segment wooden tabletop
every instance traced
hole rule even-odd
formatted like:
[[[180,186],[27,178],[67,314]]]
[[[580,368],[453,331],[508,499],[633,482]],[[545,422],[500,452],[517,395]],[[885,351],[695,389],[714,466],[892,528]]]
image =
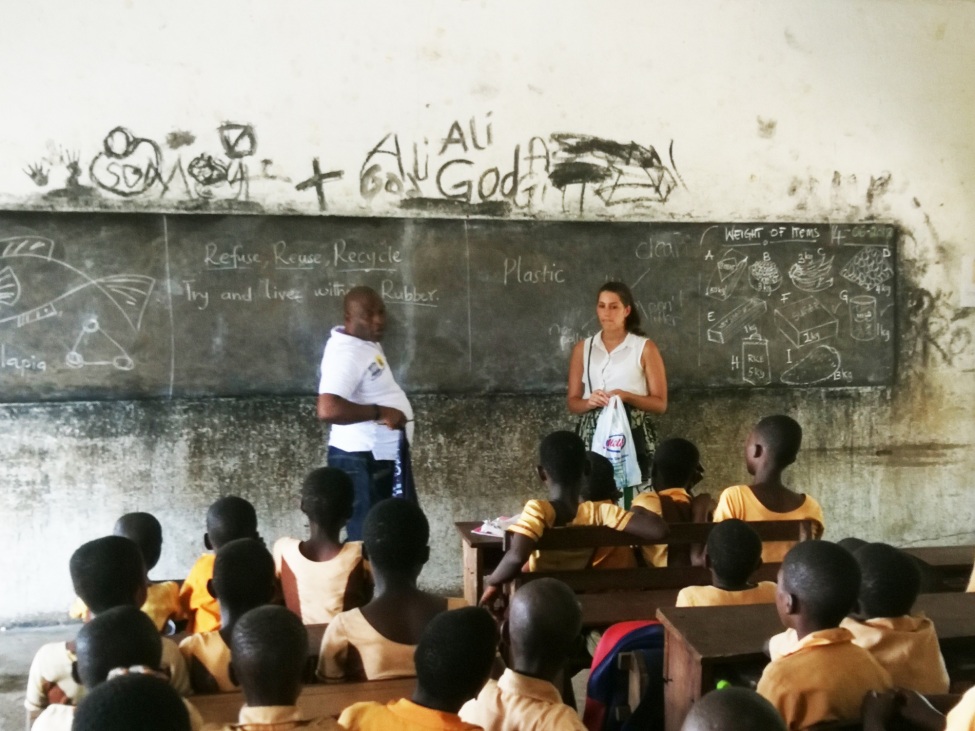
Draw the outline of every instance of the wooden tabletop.
[[[465,522],[454,522],[455,527],[464,542],[474,547],[489,547],[494,546],[500,549],[504,540],[500,537],[473,533],[473,530],[483,525],[483,521],[467,521]]]
[[[905,552],[935,567],[945,569],[961,569],[971,571],[975,557],[975,545],[958,545],[954,546],[935,546],[902,548]]]
[[[689,649],[703,663],[711,662],[760,660],[763,656],[764,643],[773,635],[784,630],[773,604],[723,607],[661,607],[656,615],[666,628],[682,635]],[[975,637],[975,594],[956,592],[920,595],[914,607],[915,612],[924,612],[934,623],[942,646],[968,641]]]

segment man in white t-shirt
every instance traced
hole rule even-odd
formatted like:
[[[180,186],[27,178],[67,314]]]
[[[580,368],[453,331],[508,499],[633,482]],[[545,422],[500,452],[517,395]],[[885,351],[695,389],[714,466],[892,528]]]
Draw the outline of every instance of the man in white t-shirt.
[[[319,418],[331,425],[327,461],[329,465],[343,470],[352,478],[355,488],[353,515],[347,524],[348,540],[361,540],[362,524],[372,504],[392,496],[395,462],[399,451],[400,431],[412,426],[413,412],[405,393],[395,380],[380,343],[385,331],[386,315],[385,306],[379,294],[369,287],[354,287],[344,298],[344,326],[333,328],[323,353],[317,410]]]

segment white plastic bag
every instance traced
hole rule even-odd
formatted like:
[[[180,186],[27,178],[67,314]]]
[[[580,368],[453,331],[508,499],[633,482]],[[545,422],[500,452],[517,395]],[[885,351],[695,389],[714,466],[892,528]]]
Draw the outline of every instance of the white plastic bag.
[[[613,466],[616,485],[621,490],[642,483],[642,473],[638,463],[628,418],[620,397],[613,396],[598,418],[595,429],[591,449],[609,460]]]

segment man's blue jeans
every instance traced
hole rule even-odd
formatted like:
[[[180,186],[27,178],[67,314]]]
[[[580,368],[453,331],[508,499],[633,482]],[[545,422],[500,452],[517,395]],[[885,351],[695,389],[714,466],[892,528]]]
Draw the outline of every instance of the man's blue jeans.
[[[353,482],[355,492],[353,514],[347,525],[347,540],[362,540],[362,529],[365,518],[371,507],[379,501],[392,497],[395,462],[391,460],[376,460],[370,451],[358,452],[348,452],[329,445],[327,455],[327,462],[329,466],[340,469],[348,474]]]

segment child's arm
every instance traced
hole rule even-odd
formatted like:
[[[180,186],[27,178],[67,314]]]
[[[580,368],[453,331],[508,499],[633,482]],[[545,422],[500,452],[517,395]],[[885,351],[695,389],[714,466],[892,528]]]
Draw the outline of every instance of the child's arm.
[[[622,529],[624,532],[642,539],[659,541],[667,537],[669,533],[669,527],[662,517],[651,512],[642,509],[632,512],[632,516]]]
[[[537,545],[536,541],[520,533],[511,533],[511,540],[509,548],[499,564],[492,574],[484,580],[486,587],[479,603],[487,606],[500,590],[500,586],[518,576]]]

